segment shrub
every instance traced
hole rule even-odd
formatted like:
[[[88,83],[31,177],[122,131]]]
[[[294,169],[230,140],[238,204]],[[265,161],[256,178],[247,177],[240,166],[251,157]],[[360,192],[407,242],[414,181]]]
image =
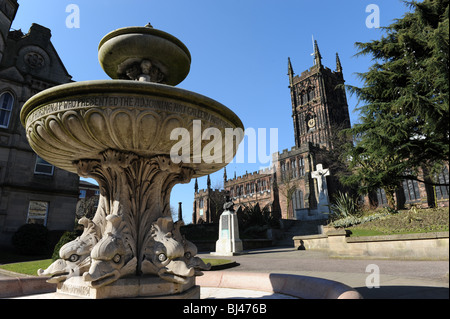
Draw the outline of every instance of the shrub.
[[[331,220],[335,220],[352,217],[356,217],[360,215],[360,211],[358,202],[353,197],[346,193],[338,192],[334,198],[334,202],[330,205],[331,215]]]
[[[25,224],[20,227],[14,234],[12,238],[12,245],[16,248],[17,252],[23,255],[45,255],[49,253],[49,245],[48,230],[45,226],[37,224]]]
[[[78,232],[72,232],[66,231],[61,237],[57,244],[55,245],[52,257],[53,262],[54,261],[60,258],[59,255],[59,251],[63,245],[64,245],[69,242],[74,240],[79,236]]]

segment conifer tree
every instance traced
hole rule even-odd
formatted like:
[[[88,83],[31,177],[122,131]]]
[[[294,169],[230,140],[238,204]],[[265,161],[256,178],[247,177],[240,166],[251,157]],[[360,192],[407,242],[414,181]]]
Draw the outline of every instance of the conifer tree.
[[[394,206],[393,197],[395,190],[405,178],[416,179],[419,168],[430,173],[430,178],[441,169],[444,163],[448,163],[449,153],[449,0],[426,0],[422,2],[410,1],[404,3],[413,10],[383,29],[386,33],[381,39],[365,43],[355,43],[359,51],[357,55],[372,55],[374,63],[366,73],[359,74],[364,84],[362,88],[347,86],[350,93],[357,96],[362,106],[358,107],[360,114],[359,122],[347,131],[354,137],[354,144],[350,146],[346,153],[355,174],[344,178],[344,183],[359,183],[361,192],[366,194],[379,188],[385,189],[390,206]]]

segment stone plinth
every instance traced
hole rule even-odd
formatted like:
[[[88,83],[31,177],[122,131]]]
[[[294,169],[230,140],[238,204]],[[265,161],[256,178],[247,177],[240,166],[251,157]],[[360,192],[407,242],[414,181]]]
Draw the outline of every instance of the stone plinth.
[[[243,253],[243,246],[242,242],[239,237],[239,232],[237,215],[233,212],[229,211],[225,211],[220,217],[219,228],[219,238],[216,244],[216,251],[211,253],[212,255],[223,256],[231,256]]]
[[[82,277],[73,277],[57,285],[57,292],[61,298],[72,296],[85,299],[130,298],[165,298],[196,299],[200,299],[200,287],[195,285],[195,278],[190,278],[187,284],[172,283],[155,276],[144,276],[142,277],[132,276],[119,279],[111,284],[97,288],[90,287]]]

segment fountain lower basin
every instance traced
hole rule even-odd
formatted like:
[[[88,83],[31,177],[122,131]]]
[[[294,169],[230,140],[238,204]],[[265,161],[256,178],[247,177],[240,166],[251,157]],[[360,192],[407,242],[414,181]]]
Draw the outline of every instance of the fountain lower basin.
[[[246,297],[239,292],[256,292],[252,295],[272,295],[281,297],[288,296],[294,299],[361,299],[362,297],[356,290],[341,283],[334,281],[318,278],[305,276],[284,274],[253,273],[241,272],[213,271],[206,272],[204,276],[197,278],[197,286],[182,291],[178,290],[165,298],[177,299],[181,298],[192,299],[197,299],[203,288],[214,288],[206,297],[214,299],[220,299],[227,295],[221,295],[221,290],[233,289],[235,297],[244,298]],[[81,298],[88,299],[88,296],[81,297],[80,295],[62,294],[56,292],[56,285],[47,283],[43,277],[37,278],[13,278],[0,281],[0,298],[37,299],[64,299]]]
[[[132,153],[147,158],[161,155],[169,156],[181,137],[174,134],[171,139],[171,133],[184,132],[189,134],[189,156],[183,158],[183,167],[188,167],[194,170],[193,178],[212,173],[224,167],[233,157],[242,138],[237,133],[233,147],[223,147],[226,128],[241,134],[244,128],[239,118],[229,109],[218,102],[199,94],[163,84],[123,80],[99,80],[72,83],[52,88],[38,94],[26,102],[21,111],[21,120],[26,129],[27,136],[31,146],[44,160],[60,168],[77,173],[74,162],[84,159],[100,159],[101,153],[109,149]],[[205,138],[204,132],[209,129],[217,129],[223,137],[212,141]],[[214,143],[220,143],[220,152],[210,153],[206,162],[202,152],[206,146],[214,150]],[[194,124],[201,122],[201,130],[195,129]]]

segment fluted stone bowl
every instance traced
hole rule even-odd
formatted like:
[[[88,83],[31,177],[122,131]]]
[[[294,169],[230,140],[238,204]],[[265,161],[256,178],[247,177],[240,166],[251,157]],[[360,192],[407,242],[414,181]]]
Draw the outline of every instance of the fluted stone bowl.
[[[101,153],[109,149],[130,152],[145,157],[164,155],[170,156],[174,149],[181,149],[179,143],[189,137],[189,150],[177,153],[189,156],[184,158],[178,157],[184,167],[194,168],[194,177],[210,174],[226,166],[235,155],[239,144],[243,137],[238,134],[244,130],[242,122],[231,110],[218,102],[202,95],[168,85],[125,80],[99,80],[65,84],[45,90],[35,95],[24,104],[20,115],[21,121],[25,128],[30,145],[37,154],[49,163],[71,172],[78,173],[73,162],[84,159],[100,159]],[[235,143],[233,147],[225,145],[226,128],[230,132],[235,132]],[[209,127],[214,129],[205,132]],[[207,132],[215,132],[214,136]]]
[[[98,50],[98,56],[100,64],[105,72],[113,79],[128,79],[126,76],[126,69],[132,64],[143,60],[148,59],[165,74],[165,84],[175,86],[184,80],[190,71],[191,57],[190,53],[186,46],[177,38],[163,31],[149,27],[127,27],[115,30],[107,34],[100,42]]]

